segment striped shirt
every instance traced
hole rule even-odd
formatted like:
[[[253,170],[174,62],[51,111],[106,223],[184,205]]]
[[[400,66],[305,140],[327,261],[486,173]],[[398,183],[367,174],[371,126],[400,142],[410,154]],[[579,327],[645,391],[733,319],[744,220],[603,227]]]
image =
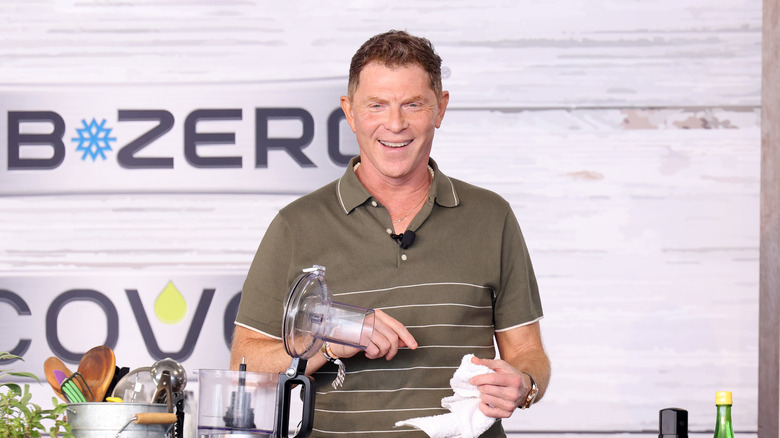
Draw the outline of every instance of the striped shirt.
[[[257,252],[244,285],[237,323],[280,339],[284,302],[288,289],[301,270],[316,264],[327,267],[325,278],[336,302],[383,310],[408,328],[420,346],[415,350],[402,349],[393,360],[368,360],[361,354],[345,360],[347,375],[343,386],[335,390],[330,386],[337,368],[329,363],[314,374],[317,388],[313,436],[322,437],[427,437],[424,433],[393,427],[397,420],[448,413],[441,406],[441,398],[453,395],[449,381],[465,353],[487,358],[495,357],[494,333],[534,322],[542,317],[541,304],[531,262],[518,223],[508,203],[494,193],[445,176],[431,159],[435,175],[428,199],[408,228],[416,232],[416,239],[408,249],[402,249],[389,235],[393,225],[387,210],[361,185],[353,170],[354,159],[342,178],[289,204],[274,218]],[[499,421],[483,437],[504,436]]]

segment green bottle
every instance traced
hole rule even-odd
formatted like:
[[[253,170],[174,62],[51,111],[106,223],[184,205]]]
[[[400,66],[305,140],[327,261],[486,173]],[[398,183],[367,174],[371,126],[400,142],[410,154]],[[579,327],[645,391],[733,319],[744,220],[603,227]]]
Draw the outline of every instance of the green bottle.
[[[716,393],[717,418],[715,428],[714,438],[734,438],[731,415],[732,399],[732,393],[729,391],[722,391]]]

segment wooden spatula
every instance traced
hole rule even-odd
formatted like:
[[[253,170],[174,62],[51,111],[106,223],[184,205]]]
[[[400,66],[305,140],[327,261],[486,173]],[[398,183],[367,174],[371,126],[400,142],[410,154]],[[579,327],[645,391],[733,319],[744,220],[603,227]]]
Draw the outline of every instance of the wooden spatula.
[[[73,374],[59,358],[53,356],[46,359],[44,363],[44,372],[48,382],[58,397],[67,402],[67,399],[60,389],[60,383],[55,375],[54,371],[57,370],[61,371],[65,376],[69,376]]]
[[[115,355],[111,348],[103,345],[92,348],[83,355],[78,366],[78,371],[83,377],[93,394],[95,402],[102,402],[113,377],[115,370]]]

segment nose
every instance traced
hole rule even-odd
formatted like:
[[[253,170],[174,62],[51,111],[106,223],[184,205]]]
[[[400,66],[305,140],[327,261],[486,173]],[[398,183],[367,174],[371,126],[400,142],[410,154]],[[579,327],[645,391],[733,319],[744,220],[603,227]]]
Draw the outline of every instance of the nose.
[[[388,115],[385,128],[392,132],[400,132],[406,128],[406,121],[403,112],[403,110],[399,107],[393,108],[388,111]]]

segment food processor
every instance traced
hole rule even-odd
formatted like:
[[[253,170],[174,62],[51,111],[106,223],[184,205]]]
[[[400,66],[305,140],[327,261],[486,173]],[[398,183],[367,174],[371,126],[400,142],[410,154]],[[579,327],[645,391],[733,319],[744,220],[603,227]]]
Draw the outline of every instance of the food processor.
[[[313,425],[315,390],[312,378],[305,375],[307,361],[319,352],[325,342],[332,342],[363,349],[368,347],[373,331],[375,314],[373,310],[335,302],[325,280],[325,267],[314,265],[304,271],[292,284],[285,303],[283,322],[283,342],[286,352],[293,358],[286,372],[278,374],[251,372],[246,370],[246,365],[242,363],[238,370],[199,370],[198,438],[246,438],[273,437],[284,438],[288,436],[292,388],[299,386],[303,403],[301,421],[294,438],[304,438],[309,436]]]

